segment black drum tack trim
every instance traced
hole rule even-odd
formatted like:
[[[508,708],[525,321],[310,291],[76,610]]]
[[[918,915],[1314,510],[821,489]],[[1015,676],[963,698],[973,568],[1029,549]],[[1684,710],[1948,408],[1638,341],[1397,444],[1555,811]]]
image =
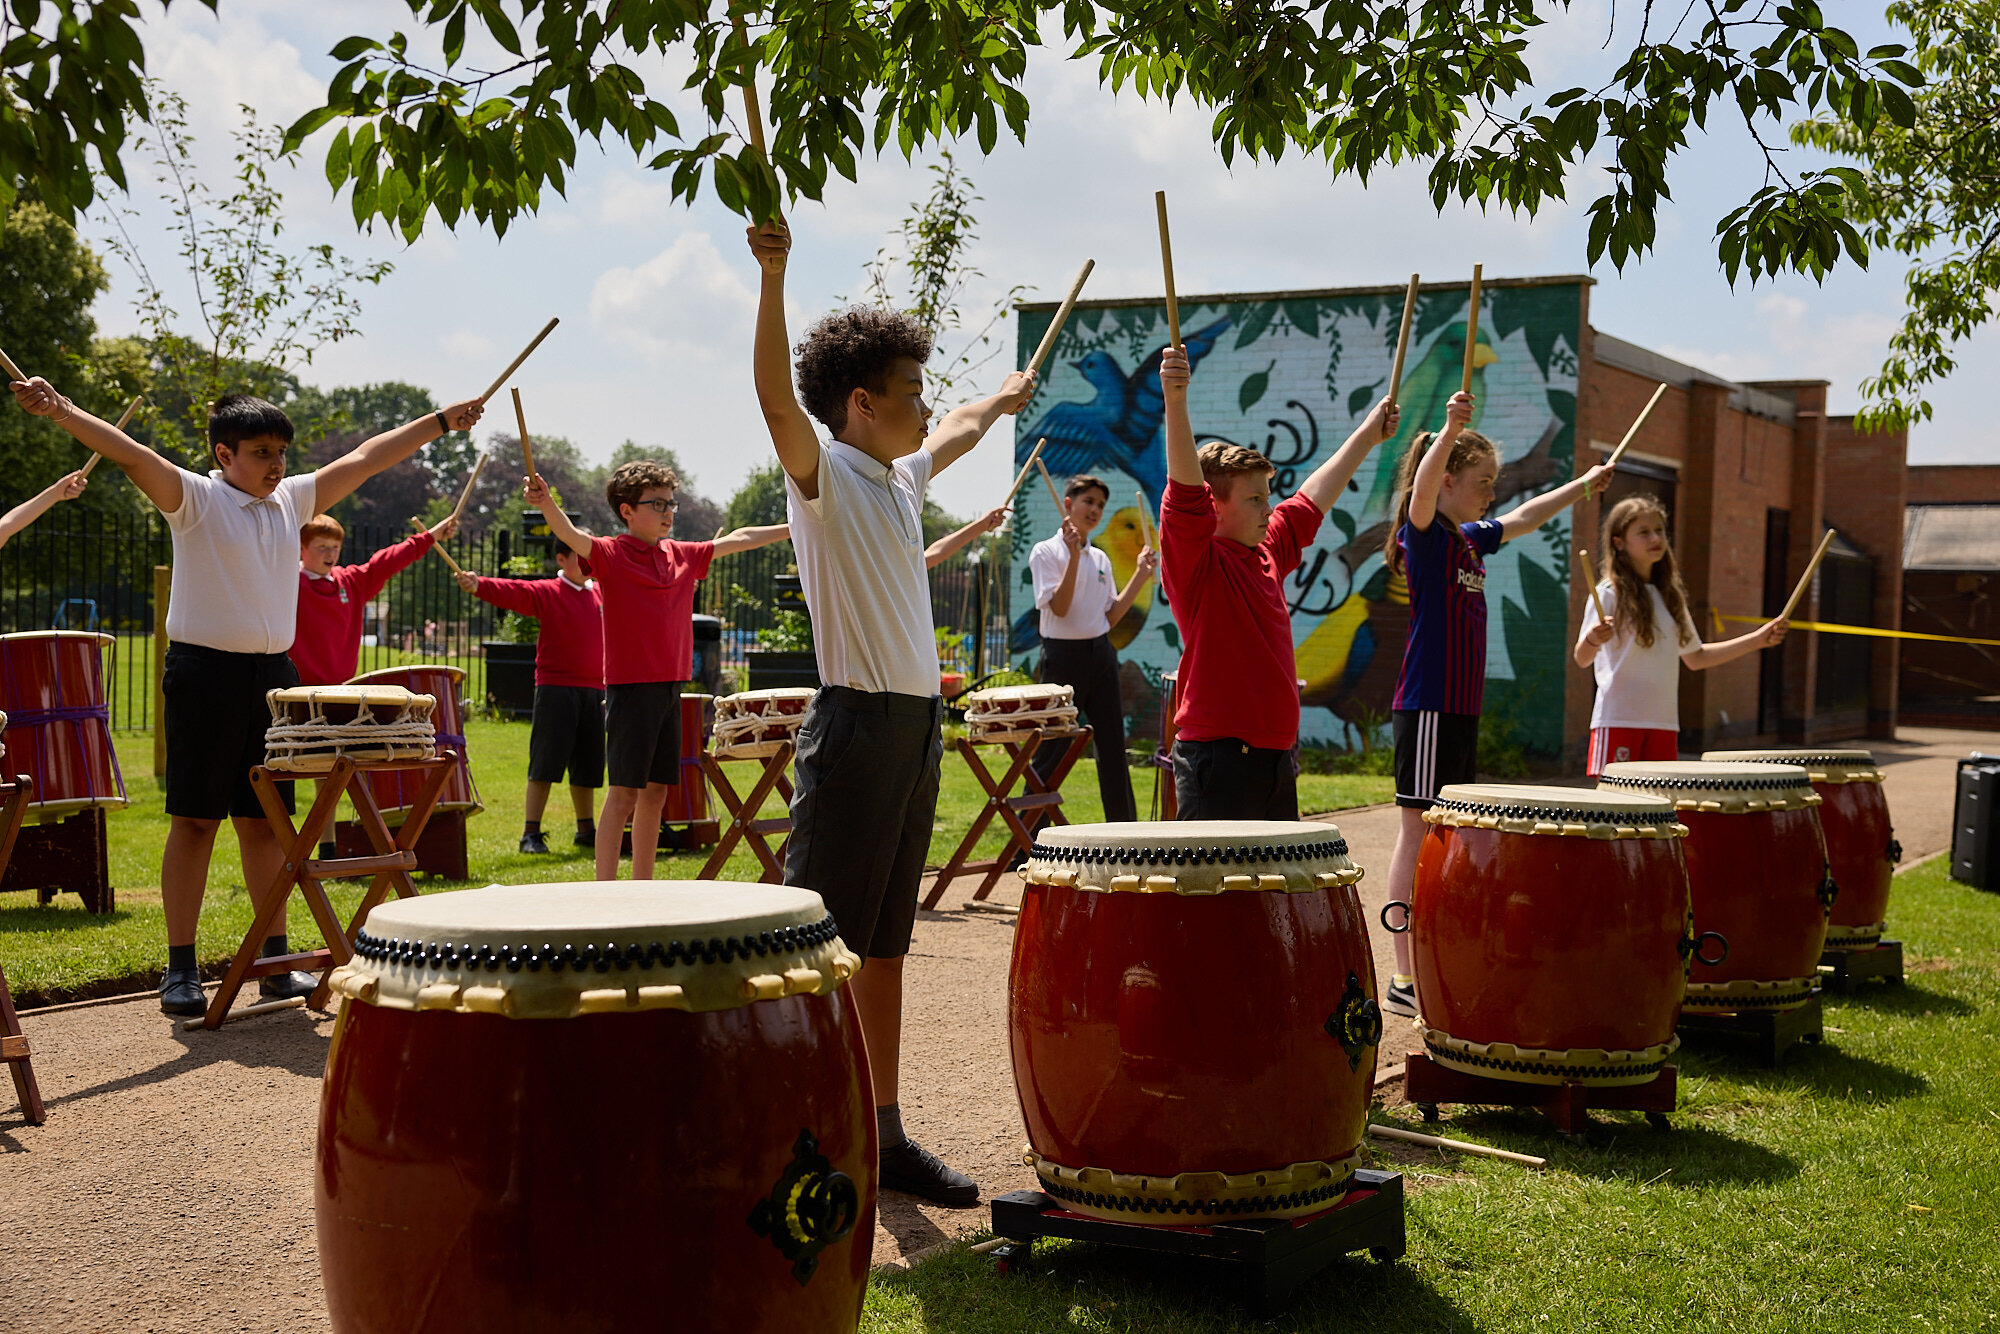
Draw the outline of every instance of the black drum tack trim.
[[[1501,805],[1439,799],[1433,802],[1434,809],[1513,820],[1533,820],[1554,823],[1587,823],[1638,826],[1676,824],[1680,819],[1680,812],[1670,809],[1663,811],[1607,811],[1509,804]]]
[[[382,966],[436,967],[460,971],[539,971],[545,966],[553,973],[621,970],[721,963],[776,954],[790,954],[832,943],[839,931],[831,913],[815,923],[763,931],[753,935],[647,943],[564,945],[558,947],[550,943],[469,947],[375,936],[364,928],[354,939],[354,955]]]
[[[1557,1074],[1575,1077],[1629,1074],[1655,1074],[1667,1064],[1668,1057],[1645,1062],[1607,1063],[1599,1065],[1566,1064],[1493,1058],[1454,1049],[1431,1040],[1426,1037],[1425,1047],[1442,1061],[1516,1073],[1544,1075]]]
[[[1600,776],[1600,785],[1622,788],[1677,790],[1770,791],[1808,789],[1813,785],[1808,777],[1735,777],[1724,774],[1698,777],[1646,777],[1626,775],[1607,775]]]
[[[1071,847],[1037,842],[1030,848],[1030,857],[1037,860],[1092,864],[1192,866],[1230,864],[1241,865],[1349,856],[1349,849],[1344,837],[1302,844],[1242,845],[1227,847],[1194,847],[1152,848],[1140,846]]]
[[[1040,1183],[1045,1192],[1059,1199],[1100,1209],[1121,1212],[1212,1216],[1222,1214],[1258,1216],[1331,1202],[1344,1196],[1352,1187],[1351,1177],[1292,1194],[1232,1200],[1172,1200],[1138,1199],[1087,1191],[1041,1175]]]

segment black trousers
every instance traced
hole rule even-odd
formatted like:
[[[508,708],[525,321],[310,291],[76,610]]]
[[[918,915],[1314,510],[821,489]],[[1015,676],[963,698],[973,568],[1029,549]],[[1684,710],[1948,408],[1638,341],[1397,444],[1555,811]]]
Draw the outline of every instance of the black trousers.
[[[1097,774],[1105,821],[1120,822],[1136,820],[1136,807],[1125,751],[1125,732],[1116,653],[1107,635],[1088,640],[1044,639],[1040,673],[1041,682],[1072,686],[1082,720],[1092,727],[1097,757]],[[1041,748],[1034,761],[1035,771],[1045,780],[1052,773],[1068,743],[1050,741]]]
[[[1292,751],[1252,747],[1234,738],[1204,741],[1176,740],[1173,750],[1173,769],[1179,820],[1298,820],[1296,773]]]

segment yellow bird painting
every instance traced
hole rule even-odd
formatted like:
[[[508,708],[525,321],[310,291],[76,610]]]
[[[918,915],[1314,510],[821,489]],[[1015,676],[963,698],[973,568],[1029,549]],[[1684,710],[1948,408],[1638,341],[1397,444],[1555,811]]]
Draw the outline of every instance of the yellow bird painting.
[[[1112,569],[1114,589],[1123,589],[1136,570],[1139,554],[1145,545],[1139,508],[1127,506],[1109,515],[1093,544],[1106,553]],[[1154,597],[1156,581],[1149,581],[1138,592],[1125,616],[1109,630],[1113,647],[1123,650],[1145,626]]]

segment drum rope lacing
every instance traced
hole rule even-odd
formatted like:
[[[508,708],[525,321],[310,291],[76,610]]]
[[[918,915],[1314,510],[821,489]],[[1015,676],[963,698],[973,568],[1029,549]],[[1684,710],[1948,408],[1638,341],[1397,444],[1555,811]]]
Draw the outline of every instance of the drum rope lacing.
[[[557,974],[566,969],[604,973],[615,967],[622,970],[716,963],[795,952],[833,942],[839,934],[835,919],[829,913],[813,924],[762,931],[758,935],[647,943],[567,945],[483,945],[476,947],[378,937],[363,929],[354,940],[354,955],[382,964],[428,965],[463,971],[538,971],[545,966]]]
[[[109,719],[109,705],[59,706],[43,709],[19,709],[8,713],[9,725],[17,729],[57,722],[77,722]]]
[[[1059,861],[1079,861],[1088,864],[1156,864],[1189,865],[1244,864],[1348,856],[1349,848],[1344,838],[1312,843],[1262,846],[1149,848],[1141,847],[1066,847],[1036,842],[1030,849],[1030,858]]]

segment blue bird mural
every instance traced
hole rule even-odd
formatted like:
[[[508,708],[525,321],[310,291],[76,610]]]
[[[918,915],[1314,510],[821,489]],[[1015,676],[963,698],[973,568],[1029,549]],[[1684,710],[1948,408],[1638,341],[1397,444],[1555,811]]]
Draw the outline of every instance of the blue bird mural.
[[[1094,392],[1089,402],[1065,401],[1053,404],[1029,430],[1017,438],[1016,454],[1023,459],[1038,438],[1048,439],[1041,457],[1054,475],[1066,477],[1101,465],[1121,470],[1137,480],[1156,509],[1163,497],[1165,478],[1163,427],[1164,399],[1157,379],[1162,354],[1156,351],[1128,377],[1112,355],[1095,349],[1073,364]],[[1191,366],[1198,366],[1232,322],[1227,317],[1183,337]]]

